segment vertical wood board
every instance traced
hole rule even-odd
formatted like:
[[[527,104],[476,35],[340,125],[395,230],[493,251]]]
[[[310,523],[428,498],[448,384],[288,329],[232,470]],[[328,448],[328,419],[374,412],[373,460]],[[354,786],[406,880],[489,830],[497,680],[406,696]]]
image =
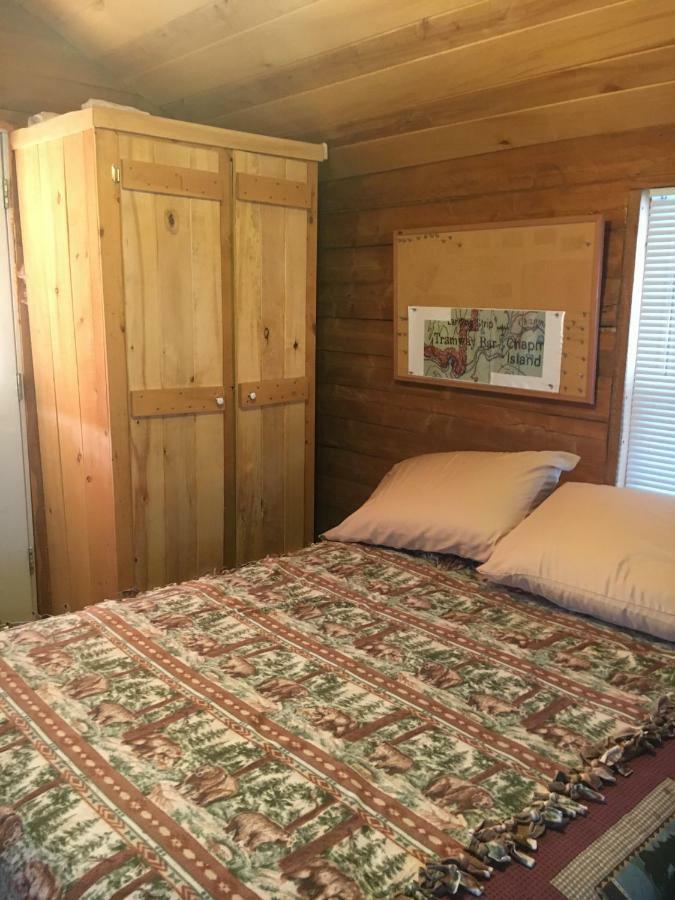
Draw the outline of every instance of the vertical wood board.
[[[47,254],[55,252],[46,230],[46,213],[43,202],[38,145],[16,153],[20,205],[22,217],[22,236],[26,276],[27,298],[29,307],[38,428],[40,439],[41,464],[45,504],[47,537],[49,548],[52,611],[59,612],[68,609],[71,603],[71,572],[68,555],[66,520],[66,506],[63,487],[56,401],[46,261]]]
[[[306,377],[308,360],[307,341],[308,212],[304,209],[239,199],[235,201],[235,299],[236,367],[238,385]],[[237,409],[237,562],[243,562],[266,553],[297,549],[305,543],[306,449],[306,404],[292,403],[278,405]],[[308,165],[302,161],[273,159],[239,152],[234,155],[235,179],[242,175],[308,184]]]
[[[129,391],[209,387],[223,382],[223,296],[221,276],[221,201],[143,191],[136,184],[133,190],[121,190],[123,233],[127,354]],[[132,440],[136,579],[142,587],[190,578],[222,566],[224,559],[224,515],[225,441],[223,413],[208,416],[188,414],[130,420]],[[161,166],[163,173],[177,166],[185,181],[187,172],[208,172],[226,181],[230,172],[221,172],[218,152],[139,137],[120,137],[120,154],[141,164]]]

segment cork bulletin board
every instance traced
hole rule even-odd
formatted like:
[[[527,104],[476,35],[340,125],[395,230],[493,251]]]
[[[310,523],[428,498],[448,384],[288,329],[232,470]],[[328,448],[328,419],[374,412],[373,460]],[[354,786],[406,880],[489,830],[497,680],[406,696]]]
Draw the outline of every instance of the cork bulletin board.
[[[594,402],[604,230],[603,217],[591,216],[454,227],[406,230],[394,232],[395,330],[395,378],[399,380],[589,404]]]

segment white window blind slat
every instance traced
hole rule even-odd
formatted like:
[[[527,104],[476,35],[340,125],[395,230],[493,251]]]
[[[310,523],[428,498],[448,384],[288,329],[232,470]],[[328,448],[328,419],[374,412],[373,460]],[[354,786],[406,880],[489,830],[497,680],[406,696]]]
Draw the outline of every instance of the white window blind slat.
[[[618,482],[626,486],[675,496],[675,189],[650,193],[644,200],[641,228],[644,255],[638,260],[631,321],[625,395],[622,443],[622,459]]]

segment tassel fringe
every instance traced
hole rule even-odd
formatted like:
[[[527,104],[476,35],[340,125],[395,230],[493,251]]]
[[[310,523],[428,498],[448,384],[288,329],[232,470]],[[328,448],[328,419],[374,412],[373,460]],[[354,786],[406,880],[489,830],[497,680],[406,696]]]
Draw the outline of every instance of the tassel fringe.
[[[453,896],[465,891],[477,897],[484,893],[481,881],[490,878],[495,868],[504,867],[513,860],[531,869],[535,863],[532,852],[537,850],[538,840],[548,830],[562,830],[578,816],[585,816],[588,812],[587,802],[605,803],[605,798],[601,790],[606,784],[615,784],[617,776],[628,777],[632,772],[625,764],[643,753],[654,754],[663,741],[675,737],[675,696],[666,696],[659,700],[652,715],[637,728],[625,729],[605,741],[591,745],[580,754],[583,765],[579,768],[558,772],[546,791],[537,791],[530,806],[519,814],[502,821],[485,820],[472,833],[472,838],[467,849],[447,858],[430,862],[419,871],[417,879],[397,899],[428,900]]]

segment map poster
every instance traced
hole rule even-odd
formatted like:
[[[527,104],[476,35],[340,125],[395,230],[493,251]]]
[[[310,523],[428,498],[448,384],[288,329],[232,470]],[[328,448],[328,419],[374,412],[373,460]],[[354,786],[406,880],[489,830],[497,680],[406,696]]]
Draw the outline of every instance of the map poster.
[[[411,375],[488,385],[557,393],[560,387],[563,335],[564,312],[540,310],[425,307],[409,307],[409,367]]]

